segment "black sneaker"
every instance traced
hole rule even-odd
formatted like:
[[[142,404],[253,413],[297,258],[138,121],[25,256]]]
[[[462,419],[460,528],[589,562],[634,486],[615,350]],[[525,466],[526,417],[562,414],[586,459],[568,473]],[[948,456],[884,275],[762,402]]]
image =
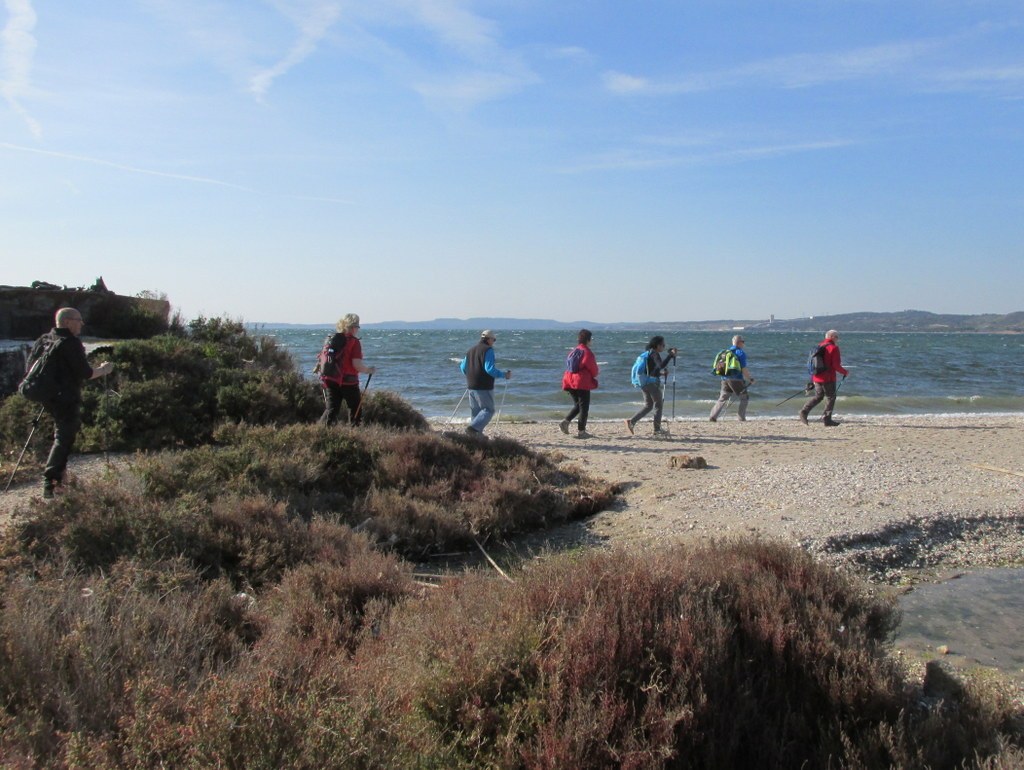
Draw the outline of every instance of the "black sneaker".
[[[830,418],[822,420],[822,422],[825,427],[833,427],[841,425],[841,422],[835,421]]]
[[[45,479],[43,486],[42,497],[45,499],[53,499],[55,495],[54,493],[55,483],[49,479]]]

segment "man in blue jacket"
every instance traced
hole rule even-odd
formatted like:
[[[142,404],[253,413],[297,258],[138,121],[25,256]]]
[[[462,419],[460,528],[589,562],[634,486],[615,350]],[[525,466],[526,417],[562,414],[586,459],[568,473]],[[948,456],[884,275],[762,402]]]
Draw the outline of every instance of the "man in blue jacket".
[[[734,355],[739,368],[727,371],[721,378],[721,388],[719,398],[712,410],[709,418],[711,422],[716,422],[720,414],[730,400],[734,395],[739,397],[738,416],[739,421],[745,421],[749,396],[747,389],[754,381],[747,367],[747,357],[744,349],[745,341],[742,336],[737,335],[732,338],[732,344],[729,349]]]
[[[484,330],[477,345],[469,349],[460,364],[460,368],[466,378],[472,417],[466,429],[467,433],[476,437],[481,437],[486,426],[493,417],[495,412],[493,393],[495,380],[499,378],[510,379],[512,370],[502,372],[496,368],[493,346],[497,338],[491,330]]]

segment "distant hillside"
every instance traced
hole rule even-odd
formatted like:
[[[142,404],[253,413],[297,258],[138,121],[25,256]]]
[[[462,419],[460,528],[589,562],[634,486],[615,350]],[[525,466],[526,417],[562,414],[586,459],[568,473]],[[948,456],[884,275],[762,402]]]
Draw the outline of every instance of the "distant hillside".
[[[925,311],[906,310],[898,312],[878,313],[863,312],[799,319],[775,320],[770,329],[784,331],[818,331],[833,328],[849,331],[880,332],[1024,332],[1024,311],[1004,315],[992,314],[970,315],[938,314]]]
[[[566,322],[549,319],[522,319],[503,317],[439,318],[427,321],[391,321],[364,324],[365,328],[439,330],[555,330],[587,328],[594,330],[697,331],[729,331],[737,329],[765,331],[792,331],[823,332],[833,327],[846,332],[965,332],[1024,333],[1024,310],[1005,315],[993,314],[969,315],[937,314],[925,311],[906,310],[897,312],[865,312],[792,319],[725,319],[701,321],[644,321],[604,323],[583,320]],[[316,325],[268,323],[263,325],[285,327],[333,328],[333,322]]]

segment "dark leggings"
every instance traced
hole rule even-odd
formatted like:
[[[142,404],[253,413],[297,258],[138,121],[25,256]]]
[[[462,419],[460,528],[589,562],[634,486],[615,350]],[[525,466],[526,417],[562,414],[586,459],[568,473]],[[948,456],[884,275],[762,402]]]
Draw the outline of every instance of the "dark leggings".
[[[320,424],[329,426],[336,423],[342,402],[347,405],[349,416],[349,423],[353,425],[359,425],[361,421],[359,406],[361,399],[361,393],[358,383],[352,384],[339,385],[332,382],[323,383],[323,394],[325,405],[325,409],[319,420]]]
[[[573,407],[565,418],[565,422],[569,422],[578,415],[578,430],[581,432],[585,431],[588,418],[591,396],[591,391],[582,389],[567,389],[567,391],[573,399]]]

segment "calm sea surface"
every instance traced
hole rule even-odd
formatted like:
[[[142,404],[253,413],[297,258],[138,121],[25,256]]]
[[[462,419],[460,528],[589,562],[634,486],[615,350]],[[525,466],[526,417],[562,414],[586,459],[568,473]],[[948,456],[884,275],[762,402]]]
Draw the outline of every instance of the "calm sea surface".
[[[837,415],[975,414],[1024,412],[1024,335],[909,333],[843,333],[840,343],[844,365],[851,375],[840,387]],[[394,391],[428,417],[450,417],[466,389],[457,363],[477,340],[477,332],[461,331],[364,329],[361,335],[365,361],[378,368],[369,387]],[[562,418],[571,401],[560,388],[565,356],[575,344],[575,331],[499,331],[495,349],[498,368],[514,370],[512,380],[497,382],[495,394],[504,416],[541,420]],[[807,380],[805,363],[809,349],[822,338],[819,334],[744,331],[749,367],[757,382],[750,388],[749,419],[796,414],[801,404],[802,394],[779,406],[779,402],[801,390]],[[665,416],[686,419],[705,419],[718,394],[719,380],[709,372],[715,354],[730,343],[729,333],[691,332],[665,335],[668,346],[678,347],[681,355],[666,384]],[[628,381],[631,364],[657,329],[648,332],[596,331],[592,345],[601,370],[600,389],[593,394],[591,420],[620,419],[632,414],[643,399]],[[271,337],[291,352],[300,371],[310,378],[316,355],[330,328],[316,329],[259,325],[253,333]],[[457,417],[468,418],[468,407],[464,401]]]

